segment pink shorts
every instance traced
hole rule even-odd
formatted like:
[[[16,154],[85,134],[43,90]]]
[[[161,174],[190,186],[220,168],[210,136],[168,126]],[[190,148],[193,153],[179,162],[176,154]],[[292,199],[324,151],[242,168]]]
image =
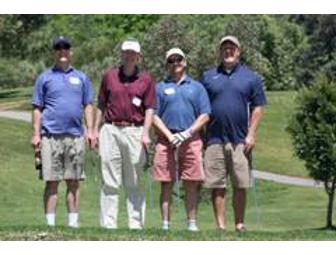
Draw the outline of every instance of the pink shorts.
[[[204,176],[202,154],[203,143],[199,136],[197,135],[184,142],[178,149],[178,165],[176,164],[175,155],[175,150],[166,139],[161,136],[158,137],[157,143],[155,148],[154,165],[152,173],[154,180],[162,182],[166,182],[175,181],[178,173],[178,178],[183,180],[194,181],[204,181]]]

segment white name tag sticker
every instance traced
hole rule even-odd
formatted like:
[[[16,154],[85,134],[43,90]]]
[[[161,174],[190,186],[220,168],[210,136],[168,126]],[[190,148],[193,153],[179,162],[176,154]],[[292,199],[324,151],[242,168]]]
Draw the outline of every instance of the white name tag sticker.
[[[69,77],[69,80],[71,84],[75,85],[79,85],[80,83],[80,79],[77,77]]]
[[[164,92],[166,95],[170,95],[175,94],[175,89],[173,88],[167,88],[169,89],[165,89]]]
[[[138,107],[141,105],[142,101],[142,100],[137,97],[134,97],[132,101],[133,105],[137,106]]]

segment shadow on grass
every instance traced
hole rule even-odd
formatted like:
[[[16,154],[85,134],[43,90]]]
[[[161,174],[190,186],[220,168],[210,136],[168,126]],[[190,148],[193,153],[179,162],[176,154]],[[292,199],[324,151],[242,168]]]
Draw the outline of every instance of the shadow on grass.
[[[99,241],[103,240],[116,241],[187,241],[243,241],[247,240],[257,241],[262,240],[267,241],[310,240],[336,240],[336,235],[330,233],[330,231],[321,231],[322,229],[302,229],[286,231],[272,231],[268,230],[262,231],[249,231],[242,233],[237,233],[234,231],[223,231],[211,230],[195,232],[191,232],[184,230],[174,230],[164,231],[158,228],[147,228],[143,230],[130,230],[126,228],[116,229],[118,230],[104,229],[97,227],[84,227],[77,229],[72,229],[66,226],[46,227],[48,226],[2,226],[0,229],[0,240],[83,240]]]
[[[336,226],[330,226],[332,227],[327,227],[315,228],[311,230],[322,231],[336,231]]]

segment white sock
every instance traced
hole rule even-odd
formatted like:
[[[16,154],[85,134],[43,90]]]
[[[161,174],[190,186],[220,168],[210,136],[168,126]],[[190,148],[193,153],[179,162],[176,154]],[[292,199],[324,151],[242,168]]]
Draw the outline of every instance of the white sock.
[[[55,226],[55,213],[46,213],[45,216],[47,221],[47,225],[50,226]]]
[[[196,219],[192,219],[188,220],[188,230],[193,231],[198,231],[198,228],[196,224]]]
[[[73,227],[78,227],[78,213],[68,213],[68,226]]]
[[[162,223],[162,229],[166,230],[169,229],[170,223],[168,220],[163,220]]]

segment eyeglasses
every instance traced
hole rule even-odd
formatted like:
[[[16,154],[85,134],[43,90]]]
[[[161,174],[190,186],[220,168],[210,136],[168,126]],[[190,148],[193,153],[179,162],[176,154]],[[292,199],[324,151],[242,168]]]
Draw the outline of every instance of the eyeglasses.
[[[63,49],[68,50],[72,47],[70,45],[66,44],[57,44],[59,45],[55,45],[54,48],[56,51],[62,50]]]
[[[170,64],[178,63],[182,62],[183,58],[182,56],[177,56],[175,57],[169,58],[167,59],[167,63]]]

